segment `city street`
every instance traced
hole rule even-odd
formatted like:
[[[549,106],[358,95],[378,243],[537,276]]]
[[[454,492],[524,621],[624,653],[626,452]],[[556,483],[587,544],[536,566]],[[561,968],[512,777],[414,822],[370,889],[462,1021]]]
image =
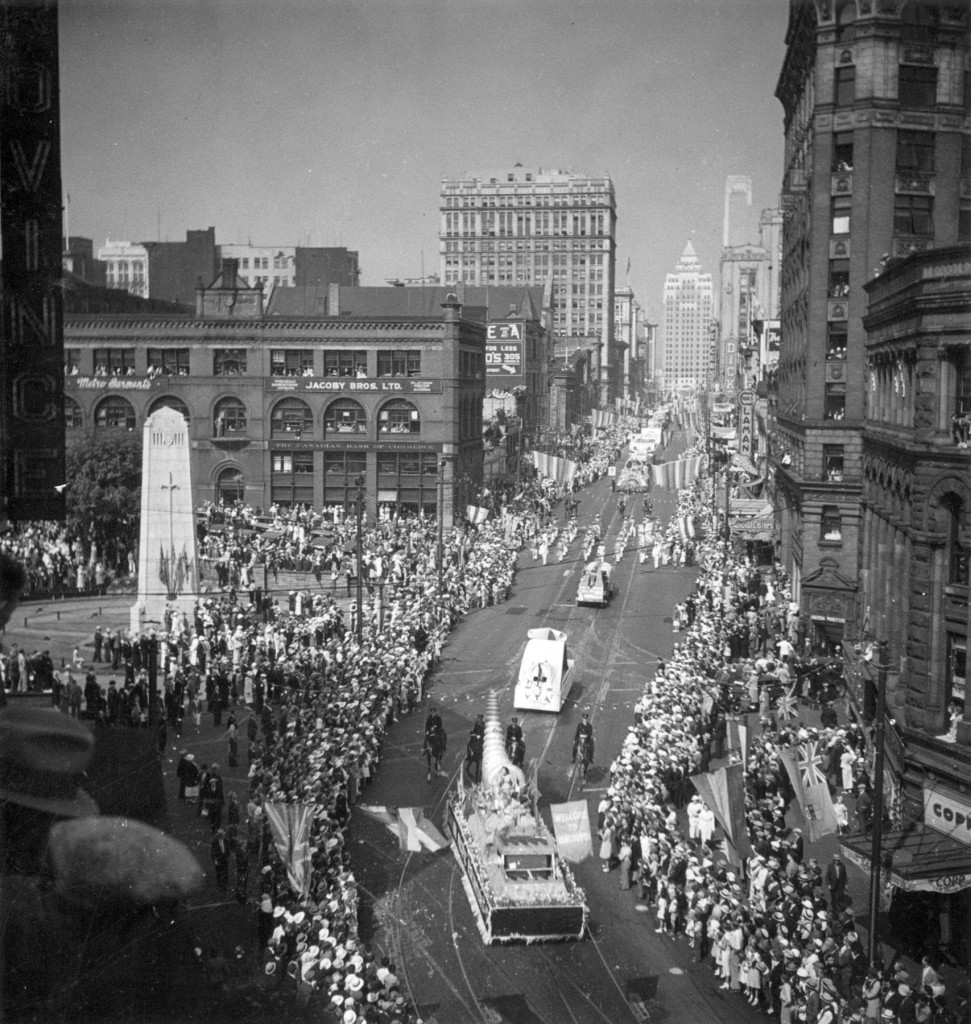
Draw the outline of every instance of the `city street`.
[[[352,832],[354,870],[361,889],[362,924],[373,931],[374,946],[387,952],[427,1024],[562,1022],[613,1024],[641,1020],[749,1022],[756,1016],[743,999],[720,991],[708,965],[693,964],[687,943],[655,934],[653,913],[638,911],[635,891],[620,891],[616,871],[604,875],[596,855],[578,866],[576,873],[591,908],[591,939],[580,943],[485,947],[477,930],[451,851],[405,853],[387,827],[358,812]],[[441,830],[447,790],[461,769],[468,732],[490,689],[501,690],[503,725],[512,713],[512,693],[528,629],[546,625],[567,632],[569,654],[576,659],[574,686],[560,715],[518,711],[526,739],[526,762],[538,757],[541,809],[548,819],[548,804],[586,797],[595,829],[597,804],[607,786],[610,761],[617,755],[644,683],[672,647],[672,609],[691,589],[693,570],[642,566],[631,548],[615,571],[615,599],[603,610],[574,605],[581,564],[576,542],[565,562],[545,565],[523,552],[511,601],[470,615],[452,636],[428,696],[440,706],[449,740],[446,764],[450,778],[428,781],[421,752],[424,715],[429,703],[391,729],[378,778],[362,797],[363,805],[420,806]],[[589,710],[596,734],[596,765],[582,788],[571,774],[571,741],[582,710]],[[583,491],[580,515],[582,527],[598,512],[610,539],[620,521],[607,479]],[[674,510],[669,492],[655,490],[655,513],[663,524]]]

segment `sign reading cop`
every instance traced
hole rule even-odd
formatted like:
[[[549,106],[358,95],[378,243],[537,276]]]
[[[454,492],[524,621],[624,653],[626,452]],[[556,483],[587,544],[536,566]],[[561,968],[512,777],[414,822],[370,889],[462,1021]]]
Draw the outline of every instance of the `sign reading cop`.
[[[966,845],[971,846],[971,801],[965,796],[954,791],[925,784],[924,791],[924,821],[926,825]]]
[[[520,376],[523,372],[523,342],[524,326],[522,322],[498,322],[486,324],[486,375]]]

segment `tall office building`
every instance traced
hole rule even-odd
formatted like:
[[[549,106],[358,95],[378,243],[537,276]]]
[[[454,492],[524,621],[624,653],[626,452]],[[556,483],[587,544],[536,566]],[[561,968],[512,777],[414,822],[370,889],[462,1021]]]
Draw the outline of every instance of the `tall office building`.
[[[613,341],[616,207],[612,179],[516,165],[510,170],[489,175],[443,179],[440,200],[440,279],[446,287],[461,282],[471,285],[551,285],[552,322],[548,326],[556,340],[569,340],[574,348],[583,344],[594,349],[594,369],[602,403],[620,394],[623,376],[622,354]]]
[[[701,386],[705,384],[708,374],[714,370],[711,359],[713,348],[713,291],[712,274],[703,272],[693,246],[689,240],[672,274],[666,275],[664,290],[663,382],[666,387],[680,388]]]
[[[782,248],[782,211],[777,209],[763,209],[760,219],[758,243],[737,244],[723,247],[720,266],[720,294],[718,363],[716,376],[720,384],[730,389],[755,387],[766,371],[768,363],[760,343],[765,332],[759,327],[767,321],[777,323],[779,315],[780,275]]]
[[[783,192],[784,222],[779,379],[774,401],[773,463],[783,563],[791,575],[793,592],[808,620],[812,639],[834,643],[859,634],[865,611],[860,589],[863,458],[861,434],[870,394],[865,355],[866,285],[887,263],[917,251],[968,242],[971,237],[971,148],[968,137],[968,13],[965,5],[933,2],[879,3],[791,0],[785,58],[775,94],[784,107],[785,143]],[[896,386],[907,387],[904,374]]]

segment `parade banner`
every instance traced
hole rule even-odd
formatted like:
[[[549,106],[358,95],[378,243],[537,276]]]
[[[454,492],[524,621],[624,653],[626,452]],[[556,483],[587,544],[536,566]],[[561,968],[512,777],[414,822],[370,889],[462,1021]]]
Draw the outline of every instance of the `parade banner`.
[[[822,770],[823,757],[819,752],[815,740],[800,745],[780,750],[780,756],[788,773],[807,826],[807,840],[814,843],[823,836],[838,831],[836,815],[826,779]]]
[[[554,833],[560,855],[567,861],[578,862],[593,854],[593,848],[587,800],[578,800],[560,804],[550,805]]]
[[[286,867],[288,879],[294,893],[306,898],[309,893],[311,875],[310,830],[313,814],[312,807],[304,804],[268,803],[263,804],[276,849]]]

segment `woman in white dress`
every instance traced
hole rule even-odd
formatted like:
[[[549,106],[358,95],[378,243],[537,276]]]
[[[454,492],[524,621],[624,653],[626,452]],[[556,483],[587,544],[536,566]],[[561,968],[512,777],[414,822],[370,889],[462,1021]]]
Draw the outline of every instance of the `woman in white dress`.
[[[699,816],[699,836],[702,843],[705,844],[710,843],[715,831],[716,822],[714,814],[709,807],[704,806]]]

